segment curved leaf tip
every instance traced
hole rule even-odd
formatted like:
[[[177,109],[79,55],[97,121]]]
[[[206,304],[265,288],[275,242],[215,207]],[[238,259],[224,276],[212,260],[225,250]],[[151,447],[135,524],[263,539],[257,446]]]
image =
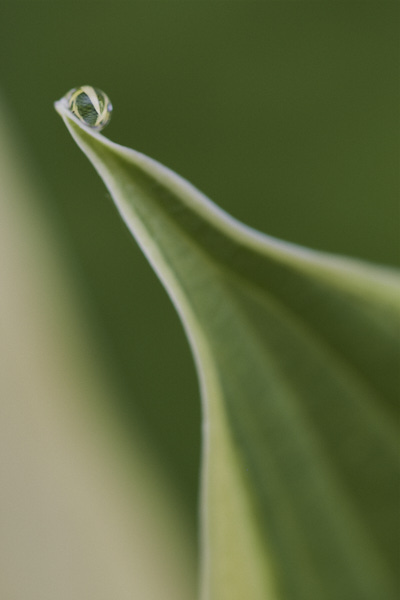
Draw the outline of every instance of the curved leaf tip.
[[[400,288],[398,272],[353,260],[334,257],[286,243],[251,230],[224,213],[185,180],[147,156],[118,145],[82,125],[61,101],[55,105],[75,140],[102,177],[126,223],[166,287],[182,319],[192,345],[198,368],[204,405],[205,430],[203,472],[203,598],[211,600],[304,600],[366,600],[395,599],[397,587],[398,501],[398,391]]]

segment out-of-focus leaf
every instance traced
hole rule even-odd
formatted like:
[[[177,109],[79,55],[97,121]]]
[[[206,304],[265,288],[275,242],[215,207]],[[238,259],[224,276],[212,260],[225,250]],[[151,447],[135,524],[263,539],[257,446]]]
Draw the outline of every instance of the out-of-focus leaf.
[[[103,179],[125,221],[167,289],[183,321],[195,355],[204,401],[203,541],[202,594],[206,600],[393,600],[397,597],[398,493],[399,462],[396,412],[399,358],[399,277],[395,272],[352,260],[325,255],[270,238],[243,226],[219,209],[181,177],[146,156],[113,143],[80,123],[61,101],[55,104],[77,144],[91,161]]]
[[[140,431],[132,432],[133,439],[128,441],[113,413],[113,403],[120,392],[107,371],[107,357],[95,343],[95,337],[87,323],[86,314],[62,244],[44,214],[29,165],[15,131],[0,119],[0,509],[0,597],[15,600],[131,600],[135,598],[150,600],[185,600],[194,596],[193,541],[186,539],[179,508]]]

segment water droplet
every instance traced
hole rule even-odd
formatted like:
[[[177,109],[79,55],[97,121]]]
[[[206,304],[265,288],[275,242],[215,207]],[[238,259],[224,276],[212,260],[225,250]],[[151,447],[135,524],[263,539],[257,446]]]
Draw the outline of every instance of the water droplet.
[[[112,110],[112,105],[107,95],[102,91],[91,86],[83,86],[79,88],[74,88],[67,93],[65,97],[69,110],[81,121],[89,127],[99,131],[105,127],[110,121]]]

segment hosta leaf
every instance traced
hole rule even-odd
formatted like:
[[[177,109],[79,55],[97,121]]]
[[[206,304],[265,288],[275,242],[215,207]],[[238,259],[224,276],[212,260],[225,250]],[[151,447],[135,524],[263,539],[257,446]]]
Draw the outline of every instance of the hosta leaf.
[[[194,596],[193,544],[187,538],[178,504],[138,426],[129,442],[114,412],[114,405],[121,393],[110,371],[98,338],[92,338],[91,322],[82,304],[66,255],[68,251],[59,238],[59,232],[44,210],[45,202],[36,187],[24,149],[0,96],[0,511],[0,597],[9,600],[133,600],[191,600]]]
[[[395,272],[350,259],[338,258],[285,243],[251,230],[224,213],[181,177],[146,156],[113,143],[84,126],[59,102],[56,106],[73,137],[103,178],[122,216],[169,293],[183,321],[195,355],[204,403],[204,452],[202,500],[202,598],[209,600],[372,600],[395,599],[398,532],[398,460],[396,406],[398,390],[399,342],[399,277]]]

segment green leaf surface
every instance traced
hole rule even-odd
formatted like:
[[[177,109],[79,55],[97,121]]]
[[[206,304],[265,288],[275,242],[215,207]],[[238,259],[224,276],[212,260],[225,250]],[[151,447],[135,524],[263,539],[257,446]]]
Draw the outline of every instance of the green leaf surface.
[[[195,355],[204,405],[204,438],[202,486],[202,599],[207,600],[393,600],[397,597],[398,493],[397,398],[398,394],[400,285],[398,273],[358,261],[335,257],[282,242],[245,227],[218,208],[188,182],[150,158],[113,143],[80,123],[61,101],[55,104],[73,137],[104,180],[121,215],[166,288],[181,317]]]

